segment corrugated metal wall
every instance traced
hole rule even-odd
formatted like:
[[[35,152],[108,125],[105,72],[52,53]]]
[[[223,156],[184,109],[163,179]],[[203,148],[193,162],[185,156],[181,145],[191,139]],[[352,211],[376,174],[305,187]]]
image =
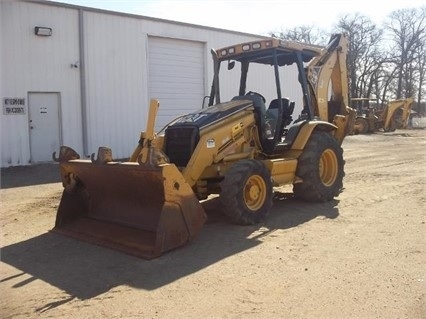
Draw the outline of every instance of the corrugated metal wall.
[[[78,41],[78,11],[64,8],[20,2],[0,2],[1,10],[2,53],[1,57],[2,109],[5,98],[24,98],[26,113],[21,115],[4,115],[2,110],[1,115],[1,166],[20,165],[26,165],[30,162],[28,103],[28,92],[60,92],[61,96],[63,141],[71,146],[81,149],[81,122],[79,70],[69,66],[79,60]],[[53,36],[47,37],[34,35],[34,26],[45,26],[53,29]]]
[[[14,1],[10,2],[0,2],[2,52],[0,56],[1,76],[1,97],[25,97],[28,101],[28,92],[59,92],[61,96],[61,121],[63,144],[73,147],[82,155],[86,156],[97,152],[98,146],[111,146],[115,158],[124,158],[129,156],[138,141],[140,131],[144,130],[150,97],[148,81],[149,61],[148,57],[150,36],[194,41],[204,43],[205,49],[203,63],[205,74],[203,83],[205,95],[209,94],[213,74],[210,49],[230,45],[234,43],[254,40],[258,36],[135,16],[69,6]],[[29,144],[28,107],[25,115],[1,115],[1,166],[24,165],[30,163],[31,155]],[[256,78],[250,79],[250,85],[272,99],[275,88],[274,79],[262,73]],[[238,94],[238,69],[234,74],[222,82],[222,98],[226,99]],[[54,33],[51,37],[34,36],[34,27],[38,25],[51,27]],[[299,85],[297,81],[282,92],[291,98]],[[79,56],[80,42],[83,51],[82,62]],[[198,110],[202,101],[192,107]],[[84,89],[80,93],[81,83]],[[80,77],[83,73],[83,83]]]
[[[144,78],[146,73],[146,60],[145,37],[140,20],[98,13],[84,12],[84,38],[86,73],[87,114],[88,140],[88,152],[97,152],[98,146],[108,146],[112,148],[114,156],[122,158],[129,156],[131,151],[135,146],[139,137],[139,131],[145,126],[146,100],[146,82]]]
[[[3,32],[1,32],[1,30],[5,30],[4,19],[1,18],[3,16],[2,11],[3,11],[2,7],[3,7],[1,2],[0,1],[0,99],[3,98],[3,75],[2,77],[3,71]],[[3,151],[3,139],[5,138],[4,133],[2,128],[3,126],[3,122],[2,115],[0,115],[0,140],[1,144],[0,151],[0,156],[1,162],[3,162],[3,158],[1,155]],[[2,111],[1,109],[0,114],[3,114],[3,109]],[[0,166],[4,166],[1,164],[0,162]]]

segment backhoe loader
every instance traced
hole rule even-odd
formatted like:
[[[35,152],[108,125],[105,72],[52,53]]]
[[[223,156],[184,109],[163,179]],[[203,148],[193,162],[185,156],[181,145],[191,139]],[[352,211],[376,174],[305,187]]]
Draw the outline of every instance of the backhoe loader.
[[[376,105],[375,107],[371,107],[368,102],[373,99],[367,98],[355,98],[351,101],[364,104],[359,111],[356,117],[353,130],[355,134],[363,134],[375,132],[381,130],[385,132],[392,132],[397,129],[406,128],[408,124],[409,116],[414,99],[412,98],[394,100],[390,101],[382,109],[378,110]]]
[[[273,187],[283,185],[293,185],[294,196],[302,200],[313,202],[329,201],[340,194],[343,185],[344,165],[342,142],[353,122],[355,112],[348,105],[346,62],[348,43],[345,34],[332,35],[328,46],[322,47],[272,38],[235,45],[211,51],[213,60],[214,72],[208,106],[192,113],[181,116],[158,132],[154,132],[156,114],[161,102],[151,98],[146,130],[140,133],[139,143],[127,161],[115,161],[109,147],[99,147],[97,157],[93,154],[90,160],[83,160],[71,147],[61,146],[58,159],[55,152],[52,157],[60,163],[60,172],[64,188],[53,231],[150,260],[183,245],[195,238],[202,228],[207,218],[200,201],[218,193],[221,207],[231,222],[242,225],[256,224],[265,220],[272,207]],[[266,109],[266,100],[260,93],[245,90],[249,66],[256,63],[272,68],[276,85],[276,96]],[[292,118],[295,102],[284,97],[281,92],[286,83],[281,83],[279,68],[289,65],[296,65],[303,98],[303,109],[296,121]],[[239,92],[229,101],[220,101],[220,67],[223,62],[230,70],[237,62],[241,66]]]

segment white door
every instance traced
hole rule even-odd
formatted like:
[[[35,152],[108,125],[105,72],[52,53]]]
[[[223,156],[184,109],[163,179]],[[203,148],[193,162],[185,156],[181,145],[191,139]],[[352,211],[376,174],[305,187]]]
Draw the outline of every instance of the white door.
[[[159,98],[160,106],[156,122],[156,130],[161,128],[172,120],[178,116],[197,110],[201,108],[205,91],[204,69],[205,61],[205,43],[199,42],[157,37],[149,37],[148,54],[149,67],[148,74],[148,80],[149,98]]]
[[[59,152],[61,140],[59,108],[60,102],[60,97],[59,93],[43,93],[33,92],[29,94],[29,118],[31,161],[33,163],[52,161],[52,155],[54,151]]]

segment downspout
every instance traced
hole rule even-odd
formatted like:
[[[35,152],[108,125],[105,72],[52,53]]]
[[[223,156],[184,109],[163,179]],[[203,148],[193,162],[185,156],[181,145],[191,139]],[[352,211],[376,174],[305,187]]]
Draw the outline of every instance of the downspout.
[[[87,95],[86,88],[85,63],[85,59],[84,32],[84,13],[83,9],[79,9],[79,50],[80,72],[80,88],[81,106],[82,128],[82,134],[83,154],[84,158],[89,156],[88,147],[88,141],[87,118],[87,106],[86,99]]]

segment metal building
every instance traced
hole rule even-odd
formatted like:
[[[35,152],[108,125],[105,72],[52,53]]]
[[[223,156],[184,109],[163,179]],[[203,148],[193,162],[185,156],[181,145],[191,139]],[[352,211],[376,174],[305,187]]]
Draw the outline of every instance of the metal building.
[[[99,146],[109,146],[113,151],[114,158],[127,158],[136,145],[140,133],[145,127],[147,110],[150,98],[158,98],[160,102],[160,112],[157,124],[157,130],[177,116],[202,107],[203,97],[209,94],[213,71],[209,49],[262,38],[262,36],[135,15],[114,12],[40,0],[32,1],[0,1],[0,95],[2,104],[1,121],[1,167],[52,161],[52,153],[59,150],[60,145],[70,146],[82,155],[87,156],[96,152]],[[275,91],[272,77],[260,74],[253,85],[263,85],[266,97]],[[237,71],[234,79],[227,80],[223,89],[223,99],[234,97],[238,85]],[[296,100],[298,83],[285,94]]]

